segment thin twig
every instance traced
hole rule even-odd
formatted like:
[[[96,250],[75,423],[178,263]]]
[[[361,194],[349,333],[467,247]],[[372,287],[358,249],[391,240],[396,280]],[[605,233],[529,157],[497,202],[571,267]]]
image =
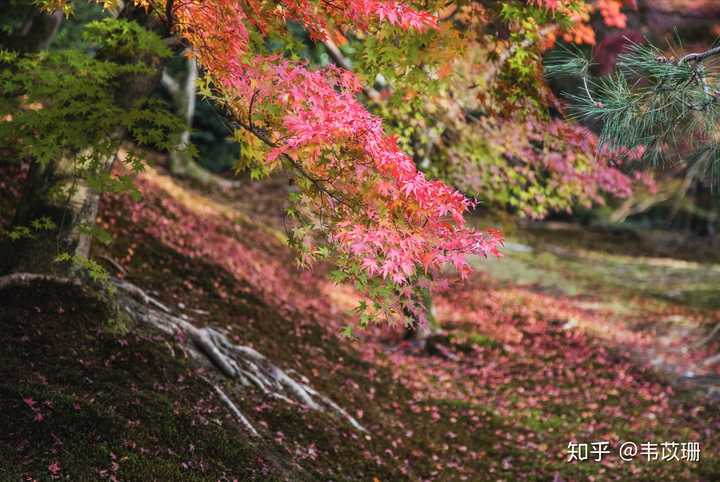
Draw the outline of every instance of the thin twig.
[[[165,13],[166,15],[167,27],[168,33],[172,33],[173,27],[173,18],[174,0],[168,0],[166,4],[166,9]]]

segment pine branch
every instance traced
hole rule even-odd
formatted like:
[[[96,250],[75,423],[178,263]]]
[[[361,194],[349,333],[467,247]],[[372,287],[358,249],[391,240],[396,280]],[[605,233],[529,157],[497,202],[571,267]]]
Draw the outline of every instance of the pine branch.
[[[578,77],[580,83],[578,93],[566,95],[570,100],[575,117],[581,120],[594,120],[600,122],[600,144],[613,149],[644,148],[643,158],[653,165],[672,158],[685,164],[689,176],[714,181],[720,170],[720,151],[717,146],[717,127],[720,120],[720,92],[717,88],[717,74],[704,63],[720,55],[720,45],[702,52],[690,53],[677,60],[666,57],[658,48],[648,44],[632,44],[630,50],[620,55],[615,73],[601,79],[593,79],[590,74],[589,61],[582,56],[582,52],[566,48],[549,61],[546,66],[546,75]]]
[[[720,46],[718,46],[702,52],[696,53],[691,53],[686,55],[680,59],[677,63],[679,65],[686,63],[693,62],[699,63],[704,61],[714,56],[720,55]]]

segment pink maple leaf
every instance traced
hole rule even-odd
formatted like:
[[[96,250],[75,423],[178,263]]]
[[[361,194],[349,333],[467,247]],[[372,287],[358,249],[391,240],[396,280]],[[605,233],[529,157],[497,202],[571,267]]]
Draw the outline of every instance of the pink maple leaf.
[[[60,464],[56,461],[48,465],[48,471],[53,475],[57,475],[61,472],[61,468]]]

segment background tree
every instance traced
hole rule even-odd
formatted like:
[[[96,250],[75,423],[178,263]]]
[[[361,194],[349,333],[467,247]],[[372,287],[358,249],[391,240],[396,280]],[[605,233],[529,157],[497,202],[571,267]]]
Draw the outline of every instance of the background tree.
[[[173,70],[170,64],[163,70],[161,84],[171,97],[175,106],[177,114],[185,123],[185,127],[181,134],[179,144],[170,152],[168,165],[171,173],[178,176],[190,178],[208,186],[214,186],[224,189],[232,187],[234,183],[217,175],[208,170],[197,161],[198,153],[195,146],[191,141],[194,122],[197,114],[197,83],[199,71],[195,58],[186,58],[186,55],[180,55],[175,60],[174,64],[179,64]],[[225,139],[218,139],[218,143],[222,144]]]
[[[606,196],[627,197],[638,182],[628,168],[615,164],[614,159],[596,152],[594,134],[581,127],[557,118],[557,104],[542,75],[542,55],[559,38],[577,42],[595,42],[594,30],[589,27],[590,14],[603,15],[605,3],[597,2],[499,2],[486,4],[453,5],[446,20],[461,37],[465,47],[434,73],[442,79],[436,83],[436,91],[430,98],[399,82],[391,82],[393,93],[378,109],[398,137],[404,149],[412,154],[417,165],[428,175],[440,178],[478,199],[483,207],[515,214],[523,218],[540,219],[555,213],[568,213],[580,206],[585,207],[604,203]]]

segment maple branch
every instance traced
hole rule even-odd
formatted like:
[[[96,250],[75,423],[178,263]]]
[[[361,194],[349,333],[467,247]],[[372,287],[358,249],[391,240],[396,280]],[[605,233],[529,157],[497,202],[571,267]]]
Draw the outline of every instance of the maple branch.
[[[349,60],[344,56],[336,44],[328,37],[328,38],[322,42],[335,63],[342,68],[348,71],[352,72],[352,67]],[[377,90],[371,86],[363,86],[363,89],[368,98],[376,102],[380,100],[381,96]]]
[[[323,184],[324,181],[316,178],[309,173],[294,159],[286,153],[281,154],[283,159],[293,166],[300,174],[311,182],[319,192],[323,193],[337,202],[344,205],[352,210],[353,206],[343,199],[336,193],[326,188]],[[274,148],[279,146],[264,134],[253,126],[238,119],[230,113],[227,117],[230,118],[232,123],[239,127],[244,129],[251,133],[268,146]],[[229,111],[225,108],[226,113]]]
[[[256,98],[260,90],[256,89],[255,89],[249,103],[248,114],[248,119],[249,125],[252,130],[254,130],[253,117],[253,109]]]
[[[328,7],[333,8],[339,11],[343,10],[337,5],[328,0],[322,0],[322,4],[323,3],[328,6]]]

